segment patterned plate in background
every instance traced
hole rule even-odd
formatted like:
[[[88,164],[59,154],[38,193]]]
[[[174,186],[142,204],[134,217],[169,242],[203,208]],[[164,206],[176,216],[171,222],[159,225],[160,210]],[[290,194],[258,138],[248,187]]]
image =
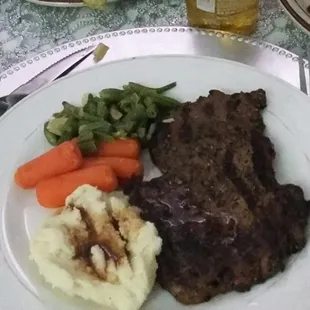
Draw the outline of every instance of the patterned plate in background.
[[[58,7],[82,7],[84,6],[84,2],[81,0],[55,0],[57,1],[51,0],[26,0],[29,2],[40,5]],[[108,4],[110,2],[115,2],[119,0],[107,0]]]
[[[35,4],[48,6],[59,7],[80,7],[84,6],[84,4],[82,0],[60,0],[56,1],[48,0],[26,0],[28,1]]]
[[[290,16],[296,23],[298,25],[304,30],[308,33],[310,33],[310,1],[308,0],[280,0],[280,2],[284,8]]]

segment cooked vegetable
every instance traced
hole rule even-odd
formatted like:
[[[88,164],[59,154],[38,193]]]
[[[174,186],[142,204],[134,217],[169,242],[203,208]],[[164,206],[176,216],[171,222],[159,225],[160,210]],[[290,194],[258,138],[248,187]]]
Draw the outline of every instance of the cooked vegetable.
[[[154,119],[155,119],[158,113],[158,110],[156,106],[151,97],[145,97],[144,99],[144,103],[146,107],[146,113],[149,118]]]
[[[117,107],[113,105],[112,107],[111,105],[110,112],[111,118],[114,120],[118,120],[124,115],[116,108]]]
[[[47,152],[21,166],[16,170],[14,178],[17,185],[22,188],[27,189],[35,187],[40,181],[68,172],[75,170],[81,167],[83,162],[82,155],[80,150],[75,142],[67,141],[53,148]]]
[[[57,144],[60,144],[65,141],[71,140],[75,137],[77,136],[79,129],[79,121],[72,117],[69,117],[60,129],[61,134],[58,141],[57,140]]]
[[[53,146],[81,135],[86,132],[93,134],[86,137],[92,137],[87,139],[81,137],[78,144],[81,148],[83,155],[91,155],[96,151],[98,144],[103,141],[112,141],[118,138],[138,138],[143,144],[152,138],[157,123],[168,117],[170,112],[179,106],[180,102],[172,98],[163,95],[163,93],[171,89],[176,86],[175,82],[158,88],[154,88],[131,82],[120,89],[112,88],[103,89],[98,96],[91,94],[84,95],[82,99],[83,103],[81,107],[75,106],[67,102],[63,102],[63,111],[53,114],[54,118],[50,120],[44,130],[45,137]]]
[[[108,113],[108,108],[106,103],[102,100],[103,101],[97,101],[97,114],[98,116],[103,118],[104,120],[107,117]]]
[[[91,131],[84,131],[80,133],[76,141],[76,142],[82,153],[85,156],[89,154],[95,153],[97,150],[97,145],[95,144],[94,135]]]
[[[105,192],[110,192],[116,189],[118,185],[117,179],[112,169],[108,166],[104,165],[91,167],[70,172],[50,178],[50,179],[43,180],[36,185],[36,195],[39,203],[46,208],[53,208],[65,206],[65,199],[77,188],[82,185],[87,184],[94,186]]]
[[[102,60],[108,51],[109,49],[109,47],[102,43],[99,43],[97,47],[96,48],[93,53],[94,55],[94,62],[98,62]],[[99,7],[97,3],[96,2],[96,7],[99,8],[101,8],[102,5],[105,5],[106,1],[104,0],[103,1],[101,0],[101,3],[99,3]],[[84,0],[86,4],[89,0],[86,1]],[[92,0],[91,4],[95,3]],[[98,3],[98,0],[97,1]]]
[[[145,140],[144,139],[146,135],[146,129],[145,127],[142,127],[138,128],[137,132],[138,136],[141,140]]]
[[[74,117],[79,119],[81,114],[81,110],[80,108],[73,105],[69,103],[64,101],[62,104],[64,108],[62,113],[64,114],[62,115],[69,117],[69,116]]]
[[[79,126],[79,131],[80,135],[82,132],[91,132],[95,130],[99,130],[108,133],[111,131],[112,127],[112,126],[109,122],[103,120],[99,121],[98,121]]]
[[[84,159],[83,164],[83,168],[93,167],[101,165],[107,165],[112,168],[112,169],[116,175],[118,177],[122,179],[129,179],[134,176],[137,175],[141,175],[143,172],[143,167],[140,161],[136,160],[136,159],[116,157],[89,157]]]
[[[172,98],[165,96],[161,95],[157,95],[153,97],[153,101],[156,106],[164,108],[173,109],[174,109],[181,104],[180,102]]]
[[[61,130],[65,123],[67,122],[68,118],[64,117],[58,117],[60,118],[55,118],[49,121],[47,126],[47,130],[52,133],[56,135],[61,136],[62,133]]]
[[[47,129],[48,125],[48,123],[47,121],[44,125],[44,135],[49,143],[54,146],[56,146],[59,139],[59,136],[56,135],[51,132]]]
[[[131,82],[129,82],[128,85],[131,88],[137,93],[146,93],[151,91],[155,91],[156,93],[160,94],[172,89],[173,88],[177,86],[176,82],[171,83],[159,88],[155,88],[147,87],[137,83]]]
[[[134,93],[128,93],[128,96],[124,97],[118,104],[121,110],[127,113],[128,113],[131,111],[132,107],[139,103],[140,99],[140,97],[138,94]]]
[[[146,137],[146,140],[149,141],[152,137],[152,136],[156,129],[156,124],[154,123],[152,123],[149,127]]]
[[[82,107],[83,111],[87,113],[92,115],[96,115],[97,113],[97,103],[93,95],[91,94],[89,94],[85,105]]]
[[[99,94],[102,99],[111,102],[117,102],[123,99],[124,93],[124,91],[120,89],[110,88],[106,88],[108,89],[103,89]]]
[[[110,157],[122,157],[127,158],[138,159],[140,155],[140,143],[135,139],[130,139],[126,138],[128,139],[117,139],[113,141],[109,142],[101,142],[98,146],[98,154],[99,156]]]

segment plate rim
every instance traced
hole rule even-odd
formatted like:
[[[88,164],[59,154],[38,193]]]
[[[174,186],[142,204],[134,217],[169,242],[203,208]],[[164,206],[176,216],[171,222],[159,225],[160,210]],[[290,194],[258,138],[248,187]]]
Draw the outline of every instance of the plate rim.
[[[110,39],[127,36],[152,34],[159,33],[163,35],[166,33],[190,33],[191,35],[215,37],[220,39],[223,38],[238,42],[243,42],[250,45],[265,49],[284,57],[290,61],[297,62],[298,58],[297,54],[279,46],[260,39],[227,32],[219,30],[207,29],[183,26],[163,26],[155,27],[149,26],[151,27],[141,27],[105,32],[77,39],[38,53],[37,54],[22,61],[0,72],[0,81],[10,80],[18,73],[22,70],[28,69],[32,65],[45,59],[52,55],[59,53],[63,50],[72,49],[83,46],[90,46],[91,44],[103,42],[108,44]],[[303,66],[308,70],[308,65],[306,61]],[[38,0],[25,0],[32,2],[38,2]],[[115,2],[119,0],[111,0]]]

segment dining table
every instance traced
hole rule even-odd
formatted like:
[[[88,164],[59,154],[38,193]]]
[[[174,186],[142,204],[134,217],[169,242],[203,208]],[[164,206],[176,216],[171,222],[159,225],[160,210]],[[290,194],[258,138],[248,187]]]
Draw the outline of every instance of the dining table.
[[[65,43],[74,40],[104,32],[140,27],[171,26],[187,26],[186,3],[182,0],[121,0],[108,4],[105,9],[99,10],[86,7],[72,8],[47,7],[30,3],[24,0],[0,0],[0,72],[5,70],[17,63],[44,51]],[[305,55],[306,47],[310,37],[291,21],[277,0],[260,0],[260,14],[257,28],[252,37],[277,45],[294,53]]]
[[[221,58],[234,61],[229,64],[236,67],[236,62],[242,63],[242,70],[251,71],[253,66],[259,69],[254,75],[263,75],[269,80],[270,74],[286,81],[283,85],[293,92],[297,91],[288,84],[300,88],[300,74],[303,63],[299,66],[302,60],[294,54],[306,56],[310,36],[291,20],[278,0],[260,0],[260,12],[256,31],[249,38],[215,31],[187,28],[188,24],[185,0],[118,0],[107,4],[105,8],[100,10],[87,7],[57,7],[38,5],[25,0],[0,0],[0,96],[11,94],[16,88],[48,68],[45,64],[54,65],[53,59],[63,60],[75,53],[106,43],[110,50],[103,60],[108,62],[145,55],[157,55],[162,51],[167,58],[170,53],[192,56],[205,56]],[[6,187],[12,179],[3,186],[6,169],[3,158],[9,162],[8,146],[4,152],[0,153],[2,159],[0,173],[0,197],[5,203],[0,202],[0,228],[4,227],[0,232],[0,293],[0,309],[11,310],[42,309],[41,301],[48,305],[49,299],[38,294],[15,258],[25,249],[25,241],[20,252],[18,240],[24,240],[26,233],[16,233],[15,225],[12,226],[12,239],[18,246],[13,247],[17,252],[12,254],[6,249],[11,249],[12,245],[1,239],[3,233],[10,225],[2,220],[4,205],[10,206],[15,204],[7,201]],[[27,108],[28,114],[13,114],[25,105],[21,103],[4,113],[0,123],[5,125],[12,115],[18,119],[7,133],[2,135],[18,150],[31,135],[27,133],[27,137],[15,139],[17,132],[22,132],[25,120],[31,129],[34,119],[42,118],[35,111]],[[310,277],[305,273],[303,278],[301,273],[310,268],[300,269],[296,279],[301,279],[293,291],[297,298],[286,299],[299,303],[298,296],[307,296]],[[288,118],[298,115],[305,127],[295,121],[297,131],[308,133],[307,115],[308,107],[305,103],[304,110],[290,109],[297,114],[287,112]],[[18,213],[23,224],[20,231],[27,227],[27,232],[34,227],[32,217],[37,218],[37,213],[31,213],[33,209],[26,207],[29,213]],[[246,309],[258,309],[255,292],[245,302],[250,306]],[[94,66],[93,57],[89,57],[80,64],[80,70]],[[303,100],[297,102],[301,107],[309,98],[298,92],[298,97],[304,96]],[[274,92],[286,99],[290,97],[278,90]],[[296,141],[301,144],[308,139],[297,136]],[[269,290],[274,282],[270,282],[262,290]],[[44,115],[50,113],[45,108],[40,110]],[[284,82],[274,79],[277,86]],[[60,309],[59,307],[45,306],[49,309]],[[278,302],[286,302],[282,295]],[[165,50],[159,43],[165,42]],[[46,99],[38,101],[38,107]],[[308,64],[306,77],[309,81]],[[33,151],[39,150],[34,143]],[[59,54],[67,57],[58,59]],[[13,217],[15,224],[15,213],[11,211]],[[310,93],[310,86],[308,82],[308,93]],[[289,302],[286,309],[291,309]],[[61,91],[56,92],[62,96]],[[54,109],[52,104],[49,109]]]

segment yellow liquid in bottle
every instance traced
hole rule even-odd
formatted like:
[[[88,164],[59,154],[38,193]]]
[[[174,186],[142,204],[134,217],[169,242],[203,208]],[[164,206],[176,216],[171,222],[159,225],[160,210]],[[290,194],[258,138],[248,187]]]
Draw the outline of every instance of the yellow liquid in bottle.
[[[191,26],[195,27],[216,29],[241,34],[248,35],[255,31],[258,16],[259,6],[258,4],[259,0],[186,0],[188,20]]]

